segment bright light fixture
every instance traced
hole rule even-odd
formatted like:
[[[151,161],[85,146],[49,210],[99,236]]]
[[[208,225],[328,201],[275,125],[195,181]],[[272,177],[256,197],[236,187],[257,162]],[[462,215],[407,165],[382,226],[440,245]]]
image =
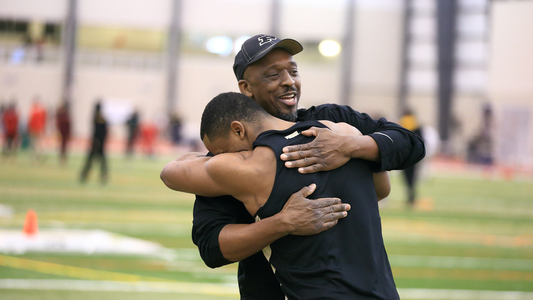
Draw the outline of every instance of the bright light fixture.
[[[341,50],[341,47],[339,43],[333,40],[324,40],[319,44],[318,49],[319,47],[319,52],[324,56],[330,57],[339,54]]]
[[[233,47],[233,43],[232,39],[226,36],[217,36],[209,39],[206,43],[206,47],[209,52],[217,54],[221,56],[227,56],[232,53]]]

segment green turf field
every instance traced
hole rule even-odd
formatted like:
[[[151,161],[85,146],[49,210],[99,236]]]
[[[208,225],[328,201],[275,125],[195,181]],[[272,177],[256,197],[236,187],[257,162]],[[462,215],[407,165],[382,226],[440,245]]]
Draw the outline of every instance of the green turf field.
[[[65,167],[59,167],[55,158],[50,157],[44,162],[33,161],[22,152],[14,161],[0,160],[0,205],[14,208],[12,216],[0,213],[0,229],[22,229],[26,212],[30,208],[36,211],[40,230],[55,228],[80,229],[98,229],[159,243],[169,250],[163,256],[72,255],[29,253],[18,255],[0,253],[0,299],[214,299],[237,299],[236,264],[213,270],[204,265],[190,239],[193,196],[169,191],[159,179],[159,172],[170,157],[151,160],[143,158],[128,160],[121,157],[111,157],[109,163],[110,181],[104,187],[97,181],[96,163],[87,183],[82,186],[77,180],[83,157],[74,155]],[[399,173],[392,173],[393,192],[383,203],[381,210],[384,237],[396,282],[403,299],[533,299],[533,180],[529,178],[511,181],[489,179],[460,172],[441,173],[434,169],[430,177],[421,182],[419,192],[420,206],[413,211],[406,210],[403,204],[404,192]]]

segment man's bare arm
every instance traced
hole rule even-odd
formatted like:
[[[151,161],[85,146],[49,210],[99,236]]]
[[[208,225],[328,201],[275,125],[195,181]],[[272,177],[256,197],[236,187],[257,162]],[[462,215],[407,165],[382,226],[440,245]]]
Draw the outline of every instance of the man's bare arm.
[[[219,237],[219,244],[223,256],[230,261],[237,261],[248,257],[280,238],[289,234],[304,235],[316,234],[328,229],[335,225],[339,219],[344,218],[351,207],[347,204],[342,204],[339,198],[324,198],[313,200],[305,199],[314,191],[315,186],[311,185],[292,195],[280,213],[253,224],[228,224],[221,231]],[[169,188],[179,191],[201,194],[210,197],[231,194],[235,191],[235,186],[227,188],[220,186],[219,181],[213,179],[206,169],[206,164],[212,159],[196,153],[189,153],[167,164],[161,173],[161,179]],[[218,160],[222,157],[231,157],[226,154],[217,156]],[[226,164],[225,172],[232,173]],[[237,179],[232,182],[242,182]],[[221,164],[220,160],[217,164]]]
[[[208,165],[215,157],[208,157],[199,153],[186,153],[175,160],[167,163],[161,172],[160,177],[167,187],[174,190],[189,193],[200,195],[207,197],[213,197],[231,194],[231,189],[217,181],[208,170]],[[232,157],[229,153],[223,157]],[[218,157],[216,158],[219,160],[224,158]],[[231,163],[229,167],[233,166]]]

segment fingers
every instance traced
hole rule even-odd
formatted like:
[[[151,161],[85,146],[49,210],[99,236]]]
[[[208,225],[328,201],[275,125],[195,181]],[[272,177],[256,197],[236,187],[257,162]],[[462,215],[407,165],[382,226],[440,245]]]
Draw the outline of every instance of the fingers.
[[[344,218],[349,214],[345,211],[341,211],[343,212],[339,212],[328,214],[325,218],[325,223],[338,221],[340,219]]]
[[[336,225],[338,222],[338,220],[336,220],[329,222],[325,222],[322,226],[321,231],[324,231],[329,229]]]
[[[346,203],[343,203],[339,205],[333,205],[333,211],[336,212],[342,212],[344,213],[352,209],[352,207],[351,205]],[[345,216],[346,216],[346,214],[342,214]]]
[[[348,213],[345,211],[341,211],[343,212],[339,212],[331,213],[329,214],[324,217],[324,222],[321,226],[320,230],[318,231],[323,231],[327,230],[331,228],[337,224],[339,220],[346,217]]]
[[[320,130],[324,130],[323,128],[313,127],[310,128],[306,130],[301,132],[302,135],[307,136],[317,136]]]
[[[312,149],[307,151],[301,150],[298,151],[289,153],[284,153],[280,155],[281,160],[286,161],[291,161],[291,162],[290,166],[295,167],[307,165],[318,162],[318,157],[314,156]]]
[[[313,184],[304,187],[295,194],[299,194],[303,197],[306,198],[314,192],[316,188],[316,184],[313,183]]]
[[[311,143],[306,143],[308,144],[303,144],[287,146],[282,149],[282,151],[285,153],[281,155],[283,160],[283,155],[296,155],[300,154],[300,151],[304,151],[312,149],[311,148]],[[298,158],[302,157],[301,155],[300,157],[296,157]]]
[[[338,220],[347,216],[348,212],[352,207],[348,204],[344,203],[338,198],[321,198],[313,200],[309,200],[301,197],[297,194],[307,195],[317,187],[313,184],[304,188],[292,195],[285,205],[282,211],[288,218],[288,223],[295,227],[288,233],[298,235],[310,235],[319,233],[332,227],[336,224]]]
[[[341,204],[341,199],[337,198],[320,198],[313,201],[315,208],[335,207],[333,211],[338,211],[343,210],[342,207],[337,207],[340,205],[347,205],[349,208],[349,204]]]
[[[303,157],[305,158],[301,158],[290,161],[286,161],[284,165],[288,168],[293,168],[304,167],[309,166],[314,164],[318,164],[319,161],[317,157]],[[281,156],[285,155],[286,154],[282,154]],[[289,155],[288,158],[286,159],[290,159]]]
[[[311,151],[297,151],[299,152],[287,153],[281,154],[280,158],[286,161],[284,165],[288,168],[298,168],[299,173],[305,174],[310,173],[318,172],[327,170],[325,165],[319,162],[319,157],[308,157],[306,156],[311,155]],[[291,161],[287,161],[285,160],[293,160]]]
[[[334,216],[333,219],[338,219],[338,216],[339,212],[342,216],[346,216],[348,211],[352,208],[351,207],[349,204],[343,203],[341,204],[332,205],[330,208],[331,212],[331,213],[329,214]]]
[[[324,165],[320,164],[315,164],[305,167],[298,168],[298,172],[302,174],[313,173],[326,170]]]

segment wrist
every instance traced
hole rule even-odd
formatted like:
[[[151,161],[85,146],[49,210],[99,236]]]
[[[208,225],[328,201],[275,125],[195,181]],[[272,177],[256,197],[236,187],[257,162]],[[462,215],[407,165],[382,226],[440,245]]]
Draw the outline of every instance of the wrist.
[[[347,157],[352,158],[361,158],[362,152],[362,143],[365,143],[365,139],[363,137],[365,136],[357,135],[349,135],[351,136],[346,136],[346,140],[345,138],[341,149],[342,153],[344,153]]]
[[[372,161],[379,161],[379,148],[377,144],[374,139],[370,136],[366,135],[351,136],[351,138],[345,140],[347,145],[347,149],[345,153],[348,153],[349,158],[357,158]]]
[[[282,212],[278,213],[271,217],[263,220],[272,219],[269,221],[272,221],[275,229],[276,234],[279,238],[283,237],[292,233],[296,230],[296,227],[290,218],[288,217],[281,211]]]

